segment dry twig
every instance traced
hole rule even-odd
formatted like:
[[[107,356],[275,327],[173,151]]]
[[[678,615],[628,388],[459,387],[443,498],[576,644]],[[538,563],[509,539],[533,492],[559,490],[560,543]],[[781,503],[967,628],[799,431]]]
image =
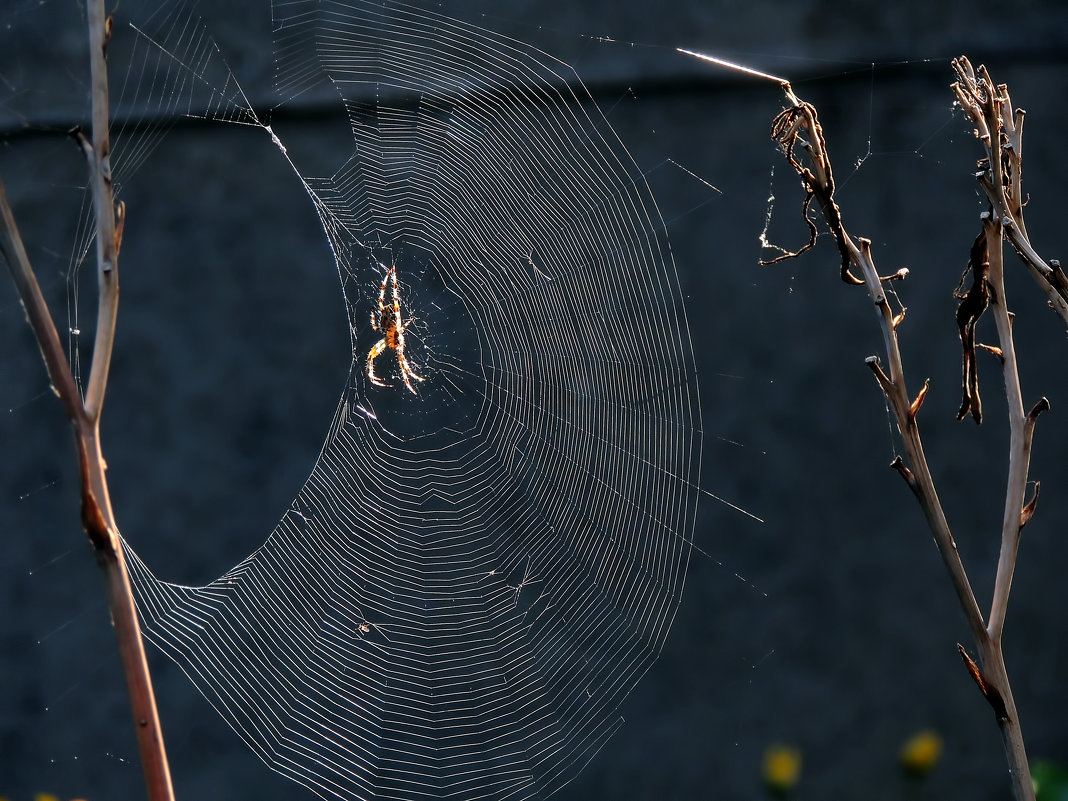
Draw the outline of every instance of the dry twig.
[[[72,423],[81,479],[82,523],[104,572],[109,606],[123,664],[150,801],[173,801],[173,791],[151,682],[121,542],[110,501],[100,442],[100,419],[114,339],[119,290],[117,258],[121,242],[124,206],[115,207],[111,177],[108,129],[108,92],[105,53],[112,24],[101,0],[92,0],[87,7],[91,66],[92,142],[78,131],[75,135],[87,160],[96,222],[96,245],[99,294],[97,327],[88,390],[83,401],[25,250],[0,181],[0,247],[41,350],[52,385]]]
[[[970,412],[978,424],[982,418],[975,364],[975,323],[990,306],[997,325],[999,347],[985,347],[1000,356],[1005,379],[1011,436],[1009,474],[1002,526],[1002,542],[991,612],[983,617],[941,505],[923,450],[917,416],[929,386],[929,380],[913,399],[908,395],[896,330],[904,315],[894,315],[883,287],[885,281],[906,276],[905,270],[884,278],[877,273],[867,238],[854,241],[847,232],[834,196],[835,186],[825,139],[814,106],[797,98],[788,82],[781,82],[790,106],[772,122],[772,134],[803,184],[802,214],[810,232],[810,240],[798,250],[764,262],[770,264],[803,254],[815,244],[816,226],[809,213],[814,198],[835,239],[841,258],[840,276],[846,283],[865,286],[879,316],[890,374],[886,374],[877,356],[866,360],[891,405],[907,458],[896,457],[891,466],[901,475],[921,505],[979,650],[978,664],[958,645],[968,671],[993,709],[1001,730],[1016,799],[1033,801],[1034,795],[1020,726],[1004,662],[1001,639],[1020,531],[1034,513],[1039,489],[1026,505],[1024,499],[1035,420],[1050,404],[1043,398],[1024,415],[1011,327],[1011,315],[1006,306],[1002,252],[1002,240],[1007,238],[1049,295],[1051,305],[1068,321],[1068,283],[1055,263],[1046,264],[1031,249],[1023,221],[1020,189],[1022,110],[1012,117],[1006,87],[994,87],[984,67],[975,72],[965,58],[953,61],[959,80],[952,88],[977,125],[977,134],[989,149],[978,175],[995,212],[982,215],[982,231],[973,244],[968,265],[974,283],[962,297],[956,316],[963,347],[962,373],[963,397],[959,418]],[[799,147],[809,162],[803,165],[795,155]]]
[[[1022,189],[1022,132],[1025,116],[1024,109],[1013,110],[1007,86],[995,84],[984,66],[974,69],[968,59],[963,56],[951,62],[958,81],[951,85],[961,107],[968,115],[975,127],[974,132],[986,150],[986,157],[979,161],[976,177],[986,193],[996,217],[1004,230],[1004,234],[1030,273],[1047,296],[1049,304],[1068,326],[1068,280],[1058,260],[1043,260],[1030,244],[1023,213],[1027,201]]]

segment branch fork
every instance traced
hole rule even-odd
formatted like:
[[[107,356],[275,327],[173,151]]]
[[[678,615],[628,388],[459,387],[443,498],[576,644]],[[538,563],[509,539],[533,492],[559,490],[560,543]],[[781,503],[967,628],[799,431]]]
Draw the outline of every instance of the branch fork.
[[[840,278],[849,285],[864,285],[876,309],[885,344],[888,367],[885,371],[877,355],[865,360],[892,408],[906,456],[896,456],[890,466],[901,476],[918,501],[938,547],[979,652],[978,663],[957,646],[968,671],[994,712],[1000,727],[1017,801],[1035,801],[1020,727],[1004,661],[1001,639],[1021,531],[1035,513],[1041,485],[1036,481],[1030,500],[1024,501],[1035,421],[1050,405],[1044,397],[1024,415],[1012,331],[1012,315],[1006,307],[1002,242],[1007,239],[1043,288],[1051,305],[1068,324],[1068,281],[1057,262],[1045,263],[1030,246],[1023,217],[1025,202],[1021,187],[1023,110],[1013,111],[1006,86],[994,84],[984,66],[975,71],[963,56],[952,63],[958,79],[952,89],[976,127],[976,135],[988,151],[976,176],[989,197],[991,211],[981,215],[982,230],[971,245],[968,263],[955,294],[961,301],[955,314],[962,345],[962,400],[958,420],[970,414],[978,425],[983,420],[975,357],[977,348],[993,353],[1001,361],[1009,410],[1010,452],[1001,548],[990,612],[983,617],[938,497],[923,449],[917,417],[931,385],[929,378],[913,398],[907,392],[897,332],[905,313],[893,314],[882,284],[907,276],[907,270],[883,277],[876,270],[868,238],[851,239],[834,196],[835,185],[824,134],[814,106],[797,98],[787,81],[782,84],[789,106],[774,118],[770,133],[799,177],[804,191],[801,214],[809,230],[809,240],[799,248],[760,263],[772,264],[799,256],[814,247],[818,230],[809,212],[815,199],[840,252]],[[997,326],[998,346],[976,342],[975,325],[989,309]],[[804,164],[796,157],[799,146],[808,161]],[[961,291],[968,274],[973,278],[967,291]]]
[[[90,0],[87,7],[90,48],[92,141],[79,130],[72,132],[87,162],[95,218],[98,291],[98,313],[89,384],[83,399],[17,228],[2,181],[0,185],[0,253],[6,261],[42,355],[52,385],[72,423],[80,475],[82,524],[104,573],[109,606],[118,641],[150,801],[173,801],[174,795],[156,705],[121,540],[111,505],[100,441],[100,421],[114,340],[119,295],[118,260],[125,220],[125,205],[115,204],[109,156],[108,91],[105,54],[112,23],[101,0]]]

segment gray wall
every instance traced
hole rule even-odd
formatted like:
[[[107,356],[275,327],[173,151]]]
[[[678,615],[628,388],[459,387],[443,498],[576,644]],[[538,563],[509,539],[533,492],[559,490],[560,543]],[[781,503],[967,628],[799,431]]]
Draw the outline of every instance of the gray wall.
[[[658,4],[527,2],[507,6],[456,1],[443,10],[533,44],[575,66],[644,170],[667,220],[691,323],[704,403],[704,487],[765,519],[760,525],[711,499],[702,503],[688,591],[663,657],[622,708],[627,724],[560,798],[751,798],[760,796],[759,756],[772,740],[792,741],[805,751],[804,798],[1006,798],[1009,793],[996,723],[960,665],[955,646],[969,636],[919,511],[888,465],[894,448],[883,400],[862,360],[882,347],[876,323],[861,291],[841,285],[830,240],[800,260],[765,270],[756,264],[774,166],[774,238],[800,242],[797,185],[767,139],[768,122],[781,106],[775,87],[708,70],[674,53],[676,45],[712,52],[791,77],[799,94],[817,104],[838,170],[841,203],[850,232],[870,237],[884,273],[907,264],[913,276],[898,289],[910,312],[900,332],[913,388],[930,375],[933,388],[922,413],[928,451],[964,559],[984,600],[993,582],[1006,444],[995,364],[981,360],[988,423],[957,423],[959,357],[951,298],[982,208],[970,177],[979,151],[965,122],[951,111],[949,58],[963,51],[988,64],[1028,113],[1025,180],[1031,193],[1028,224],[1040,252],[1055,258],[1063,244],[1064,110],[1068,16],[1059,3],[1024,3],[1008,17],[1001,4]],[[340,312],[332,266],[306,195],[267,150],[254,151],[234,128],[177,129],[129,188],[120,331],[105,417],[105,444],[119,523],[145,561],[167,578],[194,584],[209,580],[244,556],[269,532],[311,468],[347,370],[348,346]],[[99,577],[79,529],[70,439],[11,287],[0,283],[0,528],[6,540],[0,561],[0,794],[17,800],[39,790],[96,800],[139,797],[141,779]],[[0,168],[31,254],[61,324],[82,170],[76,151],[62,136],[36,130],[78,119],[84,110],[81,28],[69,3],[14,3],[0,16]],[[1047,394],[1055,410],[1039,423],[1032,474],[1044,482],[1038,514],[1025,531],[1005,645],[1031,754],[1068,759],[1064,564],[1065,337],[1033,286],[1016,271],[1010,286],[1027,400]],[[228,731],[172,664],[151,655],[179,797],[233,799],[312,797],[269,771]],[[230,3],[211,24],[245,86],[265,86],[270,74],[269,20],[262,2]],[[921,787],[909,789],[897,774],[896,751],[906,735],[929,725],[947,738],[944,762]],[[291,135],[315,141],[316,119],[290,120]],[[664,159],[672,159],[721,189],[718,195]],[[140,11],[125,0],[118,15]]]

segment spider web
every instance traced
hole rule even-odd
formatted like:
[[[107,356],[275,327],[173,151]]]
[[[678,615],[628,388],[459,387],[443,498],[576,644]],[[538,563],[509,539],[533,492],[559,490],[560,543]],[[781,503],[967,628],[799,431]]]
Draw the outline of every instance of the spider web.
[[[542,798],[574,777],[620,725],[619,704],[659,654],[682,595],[696,510],[701,448],[699,400],[690,339],[663,222],[641,174],[570,68],[529,46],[404,3],[296,1],[273,6],[278,104],[268,113],[254,109],[203,26],[184,4],[167,8],[141,29],[118,107],[143,121],[115,143],[118,180],[150,154],[167,123],[183,116],[260,127],[301,178],[333,252],[349,327],[353,364],[314,470],[264,545],[208,586],[188,587],[162,581],[128,548],[146,636],[177,663],[240,736],[270,767],[325,796],[344,798]],[[324,177],[313,177],[268,120],[308,97],[328,97],[345,113],[349,146]],[[406,358],[424,381],[405,389],[396,352],[386,349],[375,366],[393,385],[379,388],[367,379],[367,355],[380,338],[379,293],[388,270],[395,267],[406,332]]]

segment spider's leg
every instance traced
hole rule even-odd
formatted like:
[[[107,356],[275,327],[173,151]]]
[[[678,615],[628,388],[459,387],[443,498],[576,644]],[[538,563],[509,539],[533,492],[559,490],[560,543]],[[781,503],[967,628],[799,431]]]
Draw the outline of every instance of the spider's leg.
[[[372,384],[382,387],[387,387],[392,385],[377,377],[374,368],[374,361],[386,348],[386,340],[383,338],[376,343],[368,353],[367,364],[366,370],[368,378]]]
[[[386,290],[392,276],[395,284],[395,269],[392,268],[387,271],[384,277],[380,288],[379,301],[379,307],[381,308],[384,306]]]
[[[383,282],[382,292],[380,302],[384,309],[385,304],[386,284],[391,284],[392,297],[394,308],[397,304],[399,295],[397,286],[396,267],[392,266],[387,272]]]
[[[385,311],[385,300],[387,287],[393,270],[389,270],[385,275],[381,284],[378,300],[377,320],[375,311],[371,311],[372,326],[374,330],[378,331]]]
[[[424,378],[418,375],[410,365],[406,359],[404,345],[403,332],[401,332],[398,342],[397,355],[402,377],[407,388],[414,394],[417,392],[411,383],[410,379],[423,382]]]
[[[394,266],[391,271],[392,289],[392,303],[393,309],[398,326],[400,326],[402,322],[401,317],[401,309],[399,288],[397,284],[396,269]]]
[[[417,374],[413,368],[411,367],[404,354],[403,350],[398,350],[398,360],[404,374],[418,381],[426,380]]]
[[[422,381],[425,379],[415,373],[408,364],[402,353],[398,352],[398,360],[400,364],[402,378],[406,386],[413,394],[417,394],[415,389],[410,380],[411,379]]]

